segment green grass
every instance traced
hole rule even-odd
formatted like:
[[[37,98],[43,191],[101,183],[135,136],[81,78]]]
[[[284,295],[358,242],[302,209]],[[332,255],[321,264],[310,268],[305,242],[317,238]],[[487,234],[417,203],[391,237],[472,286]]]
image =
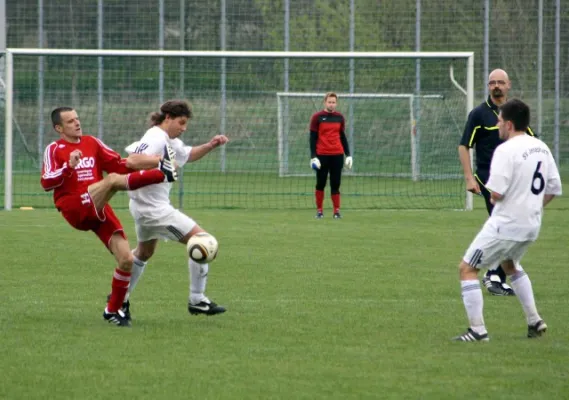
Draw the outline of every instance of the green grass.
[[[484,344],[452,343],[449,338],[462,332],[467,325],[457,278],[457,263],[486,216],[478,200],[475,212],[431,211],[346,211],[344,220],[314,220],[312,210],[200,210],[192,215],[220,240],[220,256],[210,267],[208,295],[229,308],[226,314],[211,318],[190,316],[187,311],[187,265],[182,245],[163,241],[132,298],[134,320],[132,329],[117,329],[103,322],[101,315],[115,263],[93,234],[73,231],[55,211],[47,210],[0,212],[0,241],[4,255],[0,290],[3,306],[0,315],[0,399],[106,399],[116,396],[139,399],[407,399],[523,398],[550,399],[569,398],[568,368],[569,342],[566,253],[564,239],[569,217],[565,211],[547,210],[540,240],[531,247],[523,263],[532,280],[538,305],[550,328],[545,338],[528,341],[523,313],[517,299],[485,296],[485,317],[492,341]],[[133,221],[126,212],[118,212],[134,245]]]

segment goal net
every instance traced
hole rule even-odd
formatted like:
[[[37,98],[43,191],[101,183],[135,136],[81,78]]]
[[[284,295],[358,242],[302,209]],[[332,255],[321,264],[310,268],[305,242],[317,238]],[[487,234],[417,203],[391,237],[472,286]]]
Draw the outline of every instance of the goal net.
[[[340,94],[338,110],[346,116],[346,131],[354,159],[353,171],[344,171],[341,188],[343,209],[395,208],[400,209],[469,209],[456,149],[467,112],[472,106],[473,78],[473,53],[363,53],[163,51],[43,49],[8,49],[5,55],[5,73],[0,86],[0,106],[4,107],[5,134],[0,140],[3,156],[0,207],[53,207],[50,193],[44,193],[38,183],[43,152],[47,145],[58,138],[50,123],[50,113],[55,107],[72,106],[78,111],[84,133],[99,137],[109,146],[123,154],[125,146],[140,138],[147,128],[147,116],[170,98],[186,98],[193,104],[194,116],[182,138],[188,145],[199,145],[218,133],[226,134],[231,142],[197,162],[187,165],[173,191],[173,204],[183,208],[224,208],[309,209],[314,207],[314,173],[309,166],[310,155],[308,126],[311,115],[323,107],[323,93],[333,91]],[[128,207],[127,196],[121,193],[112,201],[116,208]]]
[[[457,173],[456,147],[451,144],[456,141],[456,132],[460,131],[463,121],[456,116],[462,116],[463,108],[460,103],[446,101],[443,95],[421,95],[397,93],[337,93],[339,101],[350,116],[346,128],[346,133],[350,146],[351,154],[359,160],[353,171],[345,171],[346,175],[359,176],[375,176],[387,178],[408,178],[415,181],[429,179],[456,179],[462,177],[462,173]],[[278,108],[279,172],[280,176],[306,176],[311,174],[306,168],[306,146],[307,136],[306,121],[298,118],[309,110],[316,112],[322,109],[325,93],[312,93],[278,92]],[[419,122],[415,114],[417,110],[426,117]]]

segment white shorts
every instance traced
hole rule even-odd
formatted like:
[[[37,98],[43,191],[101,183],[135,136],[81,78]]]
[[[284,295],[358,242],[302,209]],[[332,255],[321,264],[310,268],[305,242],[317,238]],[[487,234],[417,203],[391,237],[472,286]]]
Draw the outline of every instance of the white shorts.
[[[178,210],[174,209],[173,211],[163,218],[159,219],[135,219],[135,229],[138,242],[143,242],[155,239],[167,239],[175,241],[179,241],[185,236],[197,225],[194,220]]]
[[[480,269],[485,269],[492,268],[503,261],[510,260],[517,265],[526,252],[532,241],[523,241],[523,242],[501,239],[496,237],[494,228],[485,225],[472,242],[463,257],[463,261],[475,268]]]

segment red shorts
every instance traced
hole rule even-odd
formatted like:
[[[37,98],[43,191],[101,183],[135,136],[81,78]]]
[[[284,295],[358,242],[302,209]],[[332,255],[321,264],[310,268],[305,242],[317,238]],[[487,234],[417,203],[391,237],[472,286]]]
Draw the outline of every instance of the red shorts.
[[[106,204],[102,210],[97,211],[88,192],[82,194],[66,196],[65,199],[58,204],[58,209],[69,224],[76,229],[84,231],[92,230],[108,249],[109,247],[111,238],[114,233],[120,233],[122,237],[127,239],[120,221],[109,204]]]

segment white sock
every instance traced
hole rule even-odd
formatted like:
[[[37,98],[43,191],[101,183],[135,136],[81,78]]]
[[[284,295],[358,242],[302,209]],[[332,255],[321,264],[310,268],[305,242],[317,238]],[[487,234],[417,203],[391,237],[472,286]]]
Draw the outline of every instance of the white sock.
[[[127,292],[125,296],[125,302],[129,299],[130,295],[134,289],[144,270],[147,263],[139,259],[133,254],[134,259],[133,266],[131,273],[130,284]]]
[[[196,304],[206,299],[205,292],[207,281],[207,277],[209,268],[209,264],[200,264],[190,259],[189,259],[188,263],[190,282],[190,287],[189,285],[190,293],[189,300],[191,304]]]
[[[483,315],[483,297],[479,280],[463,280],[461,283],[461,290],[463,302],[465,307],[471,329],[478,334],[486,334],[487,332],[484,322]]]
[[[522,306],[525,313],[528,325],[533,325],[538,322],[541,318],[538,313],[536,308],[532,286],[529,276],[522,270],[518,269],[516,273],[511,276],[511,285]]]

